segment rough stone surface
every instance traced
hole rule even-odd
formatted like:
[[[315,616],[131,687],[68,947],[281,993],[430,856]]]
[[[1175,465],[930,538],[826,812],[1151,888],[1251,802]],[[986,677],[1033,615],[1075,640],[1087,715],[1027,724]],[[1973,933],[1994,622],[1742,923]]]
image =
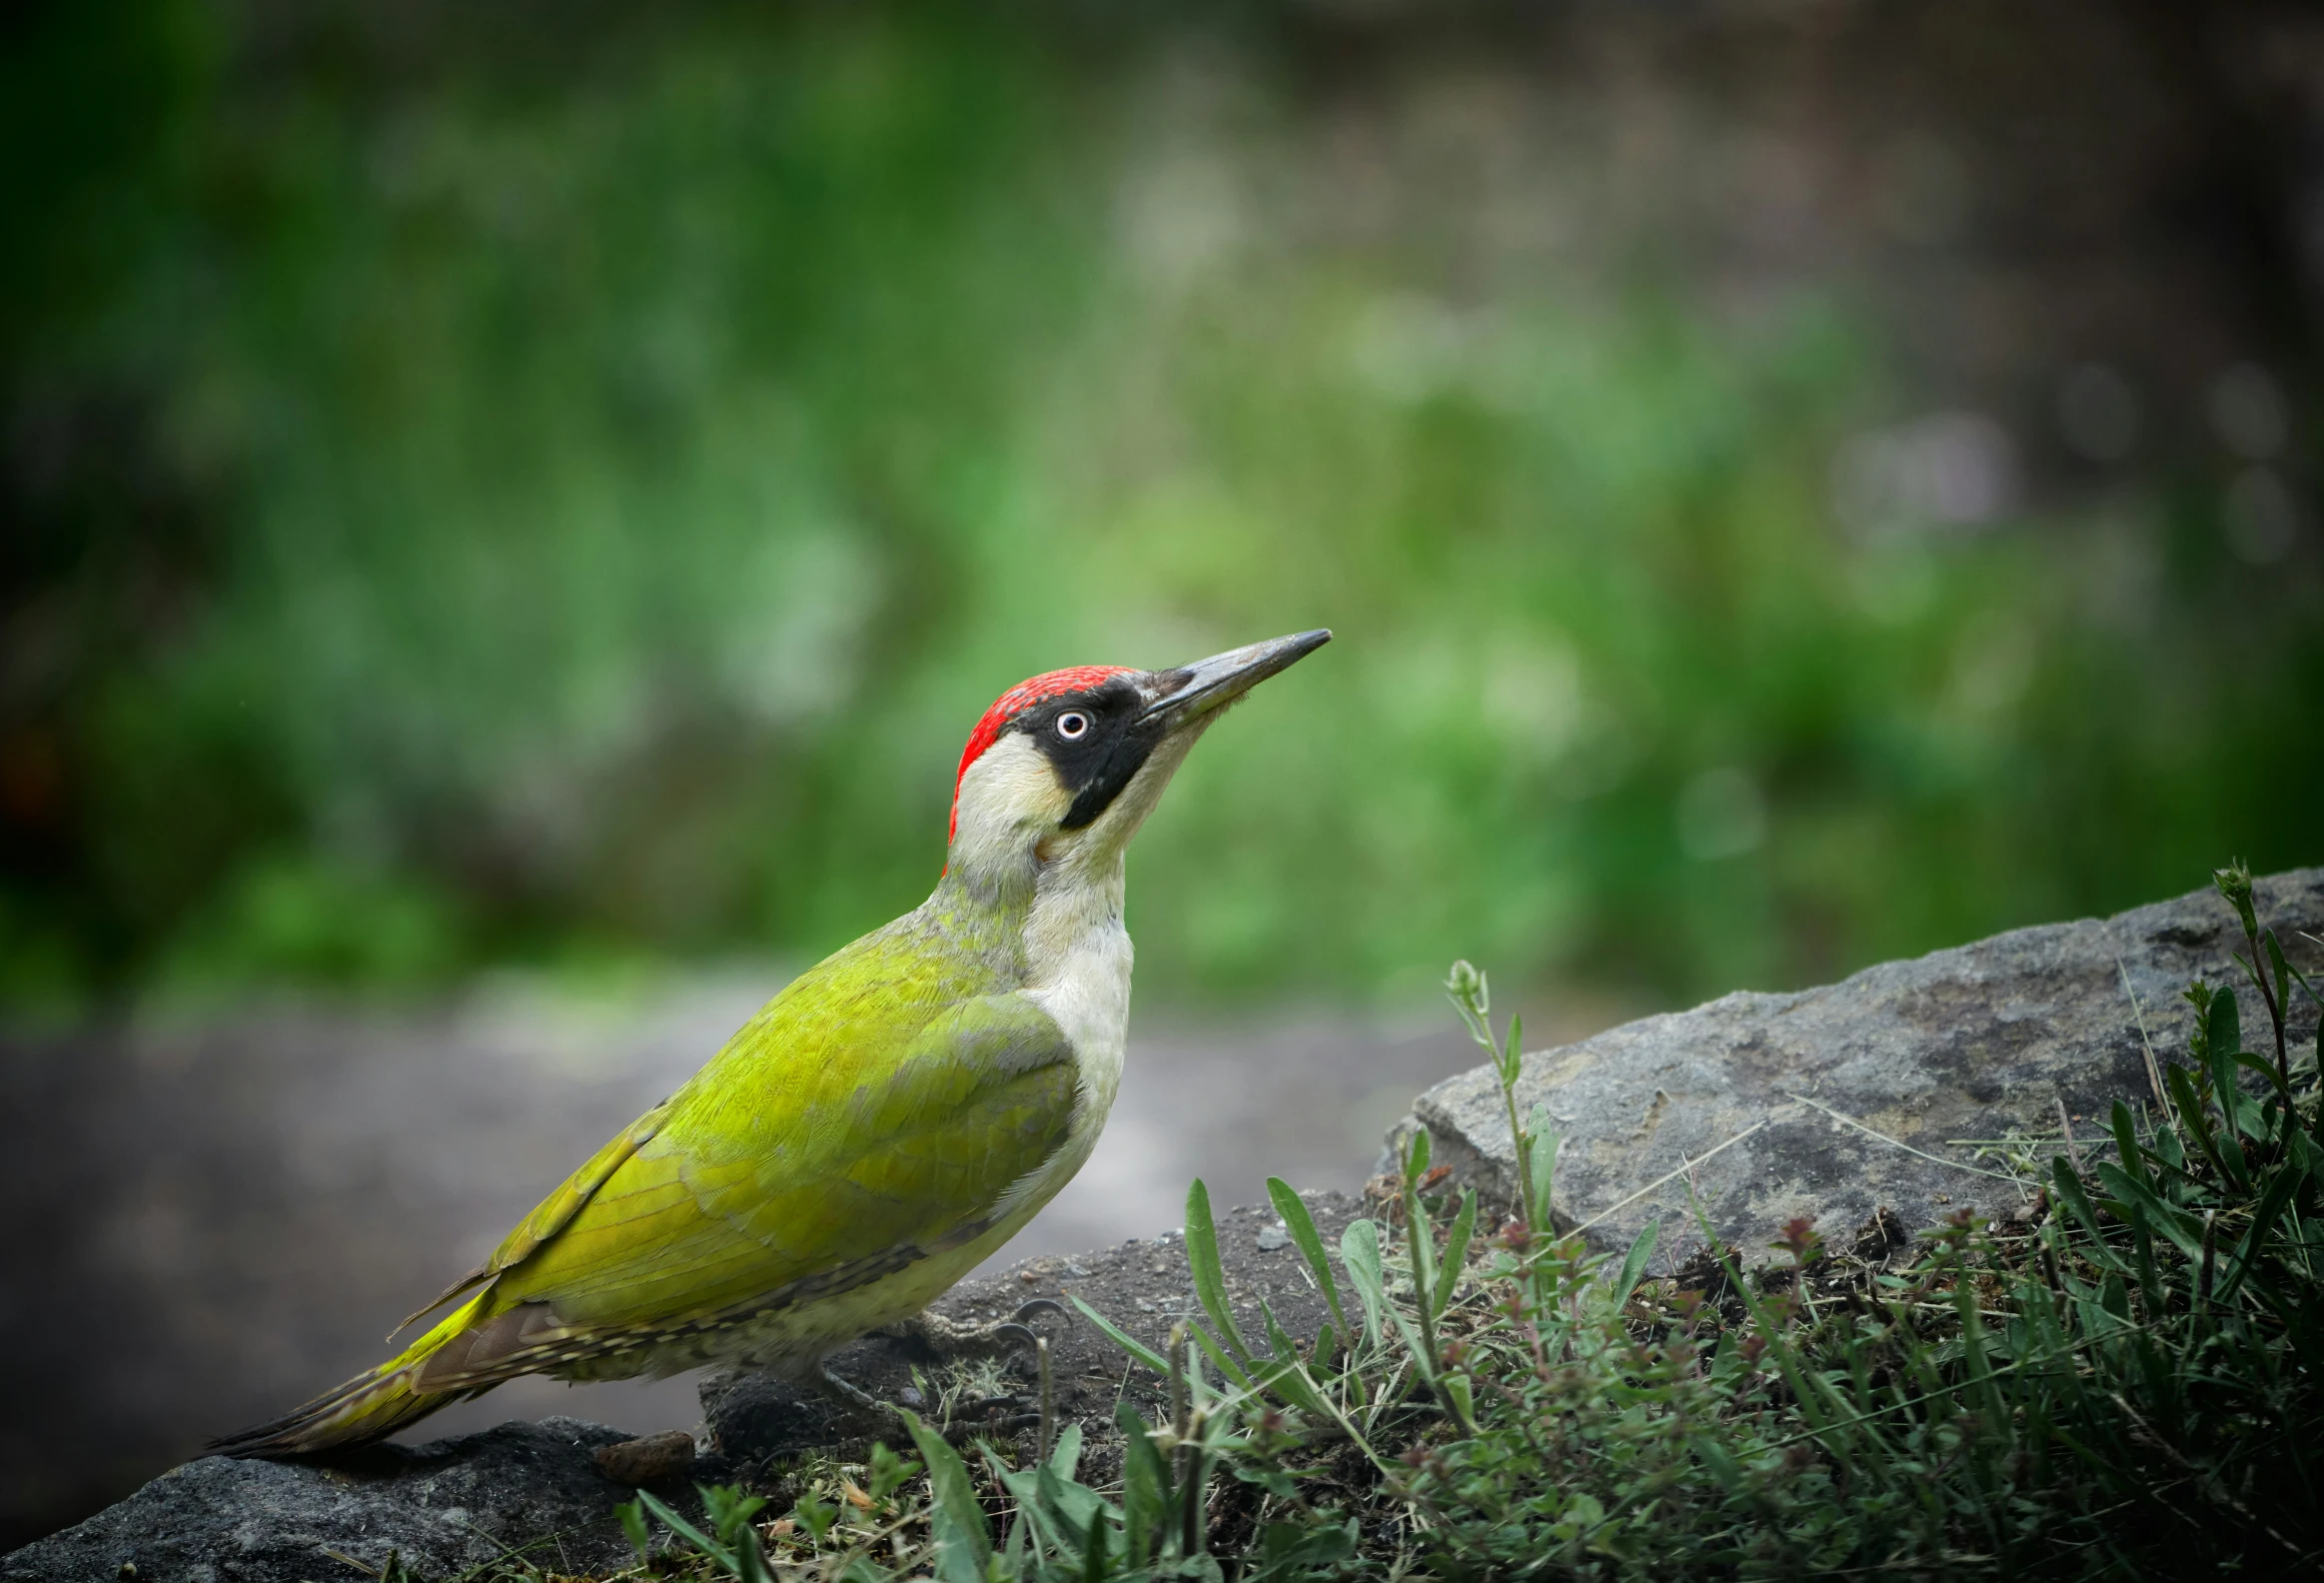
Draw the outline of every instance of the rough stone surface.
[[[386,1445],[326,1464],[291,1464],[206,1457],[180,1466],[83,1523],[0,1557],[0,1583],[116,1583],[128,1562],[147,1583],[353,1583],[367,1572],[378,1576],[393,1552],[419,1578],[456,1577],[517,1549],[548,1573],[616,1564],[630,1553],[611,1511],[632,1492],[603,1478],[591,1457],[596,1448],[623,1439],[621,1432],[568,1418],[552,1418],[410,1448]]]
[[[126,1561],[149,1583],[353,1583],[396,1553],[416,1578],[454,1578],[517,1548],[550,1574],[617,1566],[629,1553],[611,1513],[631,1492],[599,1470],[596,1452],[627,1437],[619,1430],[559,1417],[408,1448],[388,1445],[316,1465],[205,1458],[181,1466],[89,1520],[0,1558],[0,1583],[117,1583]],[[1199,1313],[1178,1233],[1082,1255],[1027,1259],[996,1279],[964,1281],[936,1306],[952,1319],[1002,1319],[1031,1297],[1076,1295],[1160,1351],[1175,1320]],[[874,1435],[897,1441],[899,1433],[765,1376],[712,1371],[702,1383],[708,1453],[659,1494],[683,1504],[685,1479],[720,1480],[772,1471],[769,1465],[812,1449],[861,1449]],[[1122,1454],[1112,1415],[1125,1397],[1156,1419],[1167,1388],[1079,1316],[1038,1322],[1051,1339],[1052,1396],[1060,1417],[1086,1426],[1085,1476],[1111,1476]],[[1296,1248],[1278,1238],[1273,1210],[1250,1208],[1222,1212],[1217,1225],[1230,1303],[1247,1338],[1263,1337],[1262,1300],[1293,1334],[1312,1342],[1327,1311]],[[953,1402],[955,1422],[1000,1440],[1015,1435],[1029,1452],[1037,1419],[1037,1365],[1019,1353]],[[886,1400],[912,1405],[915,1365],[932,1393],[964,1382],[911,1343],[872,1337],[835,1355],[833,1371]],[[1362,1208],[1347,1196],[1317,1193],[1307,1199],[1328,1244]]]
[[[1720,1235],[1757,1257],[1785,1219],[1807,1214],[1828,1232],[1854,1227],[1884,1206],[1919,1227],[1965,1207],[1991,1212],[2021,1201],[2018,1187],[1977,1172],[1971,1140],[2033,1137],[2042,1151],[2059,1148],[2061,1099],[2080,1137],[2100,1134],[2113,1101],[2152,1102],[2144,1049],[2126,975],[2159,1062],[2183,1056],[2193,1013],[2179,995],[2193,977],[2238,986],[2247,1048],[2270,1040],[2265,1013],[2230,956],[2244,941],[2227,903],[2207,889],[2112,917],[2020,929],[1962,947],[1871,967],[1835,985],[1782,994],[1737,992],[1687,1012],[1645,1018],[1574,1044],[1527,1054],[1518,1090],[1521,1115],[1546,1102],[1563,1137],[1554,1208],[1564,1226],[1582,1225],[1601,1246],[1627,1245],[1650,1219],[1663,1219],[1667,1253],[1701,1242],[1689,1205],[1690,1179]],[[1515,1182],[1509,1124],[1492,1068],[1481,1066],[1428,1089],[1390,1139],[1398,1147],[1416,1118],[1431,1127],[1434,1159],[1505,1202]],[[2324,949],[2305,935],[2324,934],[2324,867],[2272,875],[2257,884],[2260,923],[2274,926],[2292,963],[2324,987]],[[2294,986],[2294,1037],[2305,1047],[2315,1038],[2317,1008]],[[1845,1115],[1892,1142],[1834,1118]]]

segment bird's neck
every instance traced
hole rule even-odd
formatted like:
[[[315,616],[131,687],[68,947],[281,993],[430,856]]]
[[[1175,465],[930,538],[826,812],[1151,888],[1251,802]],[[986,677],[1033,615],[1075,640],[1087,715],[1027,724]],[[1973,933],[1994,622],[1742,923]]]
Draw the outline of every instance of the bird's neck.
[[[959,943],[985,955],[1006,952],[1014,957],[1009,975],[1027,990],[1053,987],[1076,970],[1076,962],[1094,949],[1110,953],[1128,946],[1123,921],[1125,874],[1120,853],[1101,863],[1065,862],[1030,864],[996,875],[957,865],[946,871],[922,909]]]
[[[1025,873],[1026,882],[1007,884],[981,883],[974,871],[955,868],[942,878],[926,906],[956,939],[996,956],[1007,952],[1015,988],[1046,1009],[1071,1041],[1088,1079],[1099,1075],[1108,1102],[1119,1071],[1125,1038],[1134,951],[1123,921],[1124,873],[1119,852],[1101,864],[1060,862],[1039,865]]]

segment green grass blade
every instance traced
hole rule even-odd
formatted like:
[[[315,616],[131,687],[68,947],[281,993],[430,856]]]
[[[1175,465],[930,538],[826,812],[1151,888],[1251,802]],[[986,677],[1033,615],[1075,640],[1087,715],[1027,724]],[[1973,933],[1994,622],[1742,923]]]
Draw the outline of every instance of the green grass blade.
[[[1341,1334],[1350,1333],[1339,1292],[1321,1236],[1306,1205],[1297,1192],[1280,1178],[1271,1176],[1266,1184],[1271,1203],[1284,1222],[1288,1234],[1307,1262]]]
[[[2198,1219],[2164,1202],[2149,1185],[2134,1179],[2126,1172],[2109,1162],[2100,1162],[2094,1169],[2100,1181],[2119,1198],[2143,1214],[2151,1225],[2191,1257],[2200,1257],[2201,1224]]]
[[[1352,1221],[1343,1232],[1341,1242],[1342,1259],[1365,1313],[1365,1332],[1368,1346],[1376,1351],[1383,1343],[1382,1315],[1386,1302],[1384,1276],[1377,1223],[1368,1218]]]
[[[1060,1524],[1041,1499],[1043,1476],[1048,1473],[1047,1463],[1037,1463],[1029,1469],[1019,1470],[1006,1467],[988,1446],[984,1450],[990,1475],[1018,1504],[1018,1523],[1029,1526],[1028,1539],[1038,1552],[1062,1552],[1069,1546],[1075,1554],[1079,1552],[1079,1541]],[[1014,1546],[1019,1540],[1013,1527],[1009,1542]]]
[[[899,1409],[926,1468],[931,1490],[931,1525],[937,1548],[935,1571],[942,1583],[984,1583],[992,1550],[990,1531],[964,1461],[941,1435],[908,1410]]]
[[[1239,1358],[1232,1355],[1200,1325],[1189,1322],[1186,1327],[1188,1335],[1219,1368],[1229,1383],[1239,1390],[1253,1391],[1257,1388],[1251,1371],[1259,1366],[1247,1356]],[[1196,1388],[1199,1396],[1200,1382],[1198,1378],[1189,1380]]]
[[[2240,1052],[2213,1047],[2206,1056],[2213,1085],[2213,1099],[2222,1117],[2215,1135],[2228,1174],[2239,1192],[2250,1186],[2250,1168],[2240,1140],[2244,1137],[2258,1137],[2261,1133],[2254,1119],[2256,1109],[2241,1091],[2238,1075]]]
[[[1207,1187],[1199,1177],[1190,1184],[1186,1204],[1185,1239],[1188,1262],[1198,1300],[1237,1359],[1247,1365],[1251,1352],[1240,1337],[1227,1298],[1223,1269]]]
[[[1052,1464],[1039,1464],[1033,1471],[1033,1499],[1027,1509],[1037,1514],[1046,1533],[1051,1536],[1050,1548],[1062,1554],[1075,1555],[1086,1551],[1095,1533],[1104,1527],[1105,1503],[1095,1492],[1058,1473]]]
[[[1276,1349],[1277,1361],[1255,1365],[1254,1376],[1261,1388],[1272,1391],[1288,1402],[1315,1417],[1329,1421],[1338,1419],[1339,1415],[1333,1411],[1301,1364],[1296,1344],[1263,1302],[1262,1309],[1271,1344]]]
[[[1478,1209],[1477,1195],[1474,1189],[1464,1189],[1461,1207],[1450,1230],[1433,1290],[1429,1294],[1432,1316],[1442,1317],[1466,1268],[1466,1254],[1473,1237]]]
[[[1539,1235],[1550,1235],[1554,1227],[1553,1189],[1561,1136],[1552,1126],[1551,1112],[1545,1103],[1537,1103],[1530,1113],[1527,1124],[1528,1133],[1533,1140],[1531,1156],[1533,1203],[1538,1206],[1543,1224],[1529,1228]]]
[[[2214,1300],[2222,1302],[2231,1297],[2258,1261],[2268,1235],[2306,1179],[2306,1171],[2280,1165],[2255,1209],[2252,1222],[2234,1253],[2231,1268],[2225,1272],[2215,1288]]]
[[[635,1498],[644,1508],[697,1550],[713,1559],[724,1571],[738,1575],[736,1559],[728,1549],[696,1527],[687,1519],[644,1489],[637,1489]]]
[[[2166,1300],[2153,1254],[2152,1218],[2143,1202],[2134,1200],[2126,1204],[2131,1232],[2134,1264],[2146,1314],[2160,1313]]]
[[[1409,1261],[1416,1302],[1433,1319],[1438,1267],[1437,1246],[1431,1218],[1412,1181],[1408,1179],[1402,1196],[1406,1214],[1407,1257]]]
[[[638,1500],[632,1499],[615,1507],[615,1516],[625,1536],[631,1545],[641,1566],[649,1560],[650,1532]]]
[[[2275,1006],[2278,1013],[2288,1015],[2290,1006],[2289,992],[2291,976],[2290,966],[2283,953],[2274,930],[2271,928],[2263,931],[2259,937],[2266,950],[2269,964],[2274,970]]]
[[[1109,1573],[1105,1524],[1101,1522],[1093,1524],[1089,1532],[1081,1583],[1106,1583]]]
[[[2166,1121],[2154,1128],[2147,1149],[2149,1156],[2169,1172],[2182,1177],[2186,1174],[2186,1155],[2177,1128]]]
[[[2287,1101],[2291,1100],[2293,1092],[2278,1072],[2273,1061],[2263,1055],[2247,1052],[2234,1057],[2237,1064],[2260,1075],[2278,1095]],[[2264,1128],[2254,1136],[2265,1138],[2271,1134]]]
[[[2239,1010],[2236,993],[2232,988],[2222,985],[2213,994],[2206,1017],[2207,1048],[2211,1053],[2230,1055],[2241,1052],[2243,1047],[2239,1025]]]
[[[2190,1134],[2200,1156],[2222,1177],[2229,1174],[2215,1134],[2188,1068],[2174,1063],[2165,1068],[2165,1082],[2182,1131]]]
[[[2090,1202],[2081,1179],[2064,1155],[2052,1159],[2052,1176],[2059,1200],[2079,1224],[2090,1245],[2080,1251],[2094,1262],[2119,1267],[2111,1248],[2106,1244],[2094,1205]]]
[[[1476,1432],[1472,1381],[1466,1373],[1454,1372],[1442,1376],[1439,1388],[1456,1422],[1465,1434],[1473,1436]]]
[[[2134,1122],[2126,1105],[2117,1099],[2112,1106],[2110,1118],[2118,1157],[2122,1168],[2143,1186],[2151,1186],[2142,1153],[2136,1141]]]
[[[1613,1290],[1614,1306],[1618,1312],[1626,1304],[1642,1279],[1659,1241],[1660,1220],[1651,1220],[1645,1225],[1626,1256],[1618,1281]]]
[[[1154,1540],[1176,1503],[1174,1489],[1165,1460],[1152,1440],[1152,1429],[1127,1401],[1117,1404],[1116,1422],[1124,1441],[1124,1492],[1125,1567],[1132,1573],[1145,1566],[1155,1550]]]
[[[1170,1373],[1170,1365],[1163,1356],[1125,1332],[1076,1295],[1068,1294],[1067,1300],[1104,1334],[1136,1361],[1166,1379]]]
[[[1391,1304],[1388,1313],[1410,1356],[1416,1372],[1433,1392],[1438,1388],[1438,1372],[1435,1359],[1430,1357],[1422,1336],[1412,1320],[1406,1316],[1401,1307]]]

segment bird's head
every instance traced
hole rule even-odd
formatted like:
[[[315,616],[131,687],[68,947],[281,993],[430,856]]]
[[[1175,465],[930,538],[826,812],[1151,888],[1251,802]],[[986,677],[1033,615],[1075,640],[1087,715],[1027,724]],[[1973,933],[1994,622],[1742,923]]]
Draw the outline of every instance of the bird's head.
[[[1004,692],[975,727],[961,758],[953,801],[948,870],[969,880],[1011,886],[1052,870],[1099,874],[1113,869],[1191,746],[1220,714],[1249,690],[1330,641],[1329,631],[1317,630],[1252,645],[1170,670],[1148,672],[1115,666],[1078,667],[1033,677]]]

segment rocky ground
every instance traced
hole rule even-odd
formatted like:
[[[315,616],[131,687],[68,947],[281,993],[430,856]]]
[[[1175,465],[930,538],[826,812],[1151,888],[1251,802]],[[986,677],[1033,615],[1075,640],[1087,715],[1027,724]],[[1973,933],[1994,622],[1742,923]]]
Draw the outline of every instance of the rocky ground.
[[[1608,1241],[1624,1240],[1652,1215],[1683,1229],[1691,1189],[1721,1233],[1750,1249],[1792,1214],[1845,1230],[1886,1207],[1906,1229],[1968,1205],[2006,1212],[2016,1195],[2005,1160],[1977,1150],[2005,1138],[2023,1159],[2063,1145],[2062,1124],[2094,1134],[2114,1099],[2141,1100],[2150,1090],[2147,1049],[2164,1062],[2184,1048],[2185,1010],[2176,993],[2191,976],[2235,982],[2231,951],[2242,943],[2226,906],[2207,890],[2109,918],[2021,930],[1792,995],[1739,995],[1527,1056],[1522,1099],[1547,1103],[1565,1135],[1558,1212]],[[562,1571],[622,1552],[611,1510],[627,1493],[594,1459],[623,1432],[561,1417],[307,1467],[197,1459],[87,1521],[0,1558],[0,1583],[164,1577],[206,1583],[319,1583],[382,1571],[391,1552],[422,1575],[456,1575],[517,1548]],[[1194,1307],[1179,1237],[1173,1233],[1082,1254],[1039,1256],[955,1289],[940,1306],[955,1319],[996,1320],[1035,1297],[1077,1296],[1151,1344]],[[803,1449],[859,1445],[878,1427],[765,1378],[712,1375],[703,1382],[699,1461],[661,1471],[674,1498],[691,1478],[760,1474]],[[929,1359],[900,1342],[874,1338],[838,1355],[835,1371],[884,1398],[941,1412],[968,1431],[1026,1437],[1036,1396],[1031,1360],[1021,1355],[964,1392]],[[1162,1388],[1087,1323],[1047,1321],[1056,1410],[1087,1427],[1096,1478],[1119,1453],[1112,1411],[1125,1396],[1153,1416]],[[1231,1299],[1247,1318],[1263,1298],[1294,1336],[1315,1332],[1322,1302],[1268,1210],[1234,1209],[1219,1225]],[[1483,1069],[1431,1087],[1413,1106],[1438,1137],[1438,1153],[1491,1193],[1506,1183],[1507,1125]],[[2259,909],[2303,971],[2324,972],[2324,868],[2263,879]],[[1316,1193],[1309,1201],[1329,1243],[1361,1206],[1348,1195]],[[1685,1261],[1701,1237],[1667,1233],[1657,1263]],[[2315,1010],[2306,1005],[2292,1023],[2296,1039],[2315,1038]],[[2246,1035],[2256,1043],[2266,1024],[2246,994]]]
[[[1527,1054],[1519,1103],[1546,1104],[1562,1137],[1555,1211],[1608,1246],[1628,1244],[1649,1219],[1687,1229],[1698,1201],[1722,1236],[1764,1259],[1767,1230],[1801,1214],[1826,1227],[1856,1227],[1884,1206],[1917,1228],[1967,1206],[2001,1219],[2024,1208],[2030,1189],[2011,1180],[2004,1156],[2040,1157],[2061,1147],[2068,1126],[2085,1138],[2104,1134],[2113,1102],[2153,1103],[2150,1065],[2185,1051],[2192,1012],[2180,993],[2193,978],[2241,986],[2247,1047],[2258,1048],[2266,1020],[2232,955],[2245,947],[2239,924],[2219,894],[2207,889],[2112,916],[2015,930],[1964,946],[1867,968],[1838,984],[1785,994],[1736,993],[1683,1013],[1642,1018],[1573,1044]],[[1491,1069],[1480,1067],[1428,1088],[1396,1134],[1423,1120],[1431,1128],[1435,1159],[1506,1199],[1512,1150],[1505,1105]],[[2258,881],[2258,915],[2312,982],[2324,968],[2324,868],[2306,868]],[[2317,1008],[2294,989],[2293,1042],[2313,1041]],[[1666,1250],[1702,1241],[1700,1235],[1665,1236]]]
[[[0,1558],[0,1583],[116,1583],[129,1578],[195,1583],[325,1583],[383,1572],[392,1554],[419,1577],[454,1577],[517,1550],[553,1572],[571,1572],[627,1555],[612,1509],[632,1492],[599,1469],[596,1451],[625,1439],[625,1432],[561,1416],[443,1440],[421,1448],[388,1445],[321,1464],[281,1464],[206,1457],[183,1465],[87,1521]],[[1175,1233],[1072,1257],[1033,1257],[996,1278],[963,1282],[939,1306],[947,1316],[972,1322],[1003,1318],[1034,1297],[1076,1295],[1157,1348],[1176,1319],[1196,1310],[1180,1240]],[[703,1379],[700,1457],[648,1486],[683,1502],[690,1480],[756,1475],[778,1460],[815,1447],[862,1447],[874,1433],[899,1442],[902,1434],[765,1377],[713,1374]],[[1105,1478],[1121,1458],[1114,1404],[1125,1397],[1155,1418],[1166,1388],[1086,1322],[1047,1319],[1055,1411],[1086,1426],[1085,1478]],[[1238,1319],[1256,1326],[1261,1299],[1293,1333],[1313,1336],[1324,1316],[1323,1302],[1269,1210],[1237,1209],[1220,1217],[1221,1254]],[[943,1377],[934,1359],[907,1343],[875,1337],[834,1357],[834,1372],[883,1398],[932,1408],[915,1381]],[[996,1389],[950,1404],[961,1428],[1030,1443],[1039,1389],[1033,1360],[1020,1352],[997,1371]],[[1359,1205],[1344,1194],[1314,1194],[1308,1201],[1326,1240],[1334,1242]]]
[[[614,1560],[627,1549],[610,1512],[626,1492],[607,1482],[591,1460],[596,1448],[622,1440],[622,1431],[555,1416],[442,1441],[422,1448],[379,1446],[323,1466],[202,1458],[173,1470],[94,1518],[0,1559],[0,1577],[11,1583],[166,1579],[173,1583],[298,1583],[381,1574],[392,1555],[419,1577],[451,1577],[516,1550],[559,1572]]]

